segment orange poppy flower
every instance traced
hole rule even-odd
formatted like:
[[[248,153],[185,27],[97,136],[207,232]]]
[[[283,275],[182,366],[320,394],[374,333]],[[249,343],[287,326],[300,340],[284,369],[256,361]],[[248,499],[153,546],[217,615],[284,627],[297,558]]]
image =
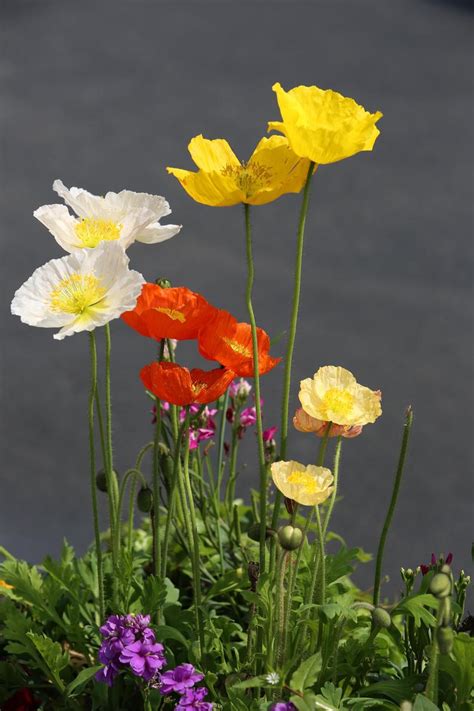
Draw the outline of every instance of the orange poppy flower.
[[[179,406],[189,405],[194,403],[205,404],[216,400],[223,394],[235,376],[234,372],[227,368],[218,368],[207,372],[200,369],[194,369],[190,371],[186,368],[174,363],[164,362],[154,362],[140,369],[140,377],[145,387],[160,399]]]
[[[134,310],[123,313],[121,318],[131,327],[144,336],[159,340],[165,338],[183,340],[196,338],[199,330],[211,317],[215,310],[202,296],[184,287],[164,288],[156,284],[146,283],[143,287]]]
[[[216,310],[214,317],[199,332],[198,336],[199,350],[202,356],[210,360],[215,360],[224,366],[232,369],[237,376],[250,377],[254,375],[253,351],[251,328],[250,324],[240,323],[226,310]],[[274,358],[269,355],[270,341],[268,334],[262,328],[257,328],[258,357],[259,369],[259,374],[265,374],[278,364],[282,358]]]

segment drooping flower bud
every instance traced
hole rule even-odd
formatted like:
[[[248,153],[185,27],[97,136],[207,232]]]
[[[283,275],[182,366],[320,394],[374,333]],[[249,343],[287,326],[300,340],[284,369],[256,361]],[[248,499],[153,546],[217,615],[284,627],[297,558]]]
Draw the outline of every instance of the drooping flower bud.
[[[445,572],[440,572],[435,575],[431,581],[430,586],[430,591],[435,597],[440,598],[448,597],[451,593],[451,581],[449,576]]]
[[[380,607],[376,607],[372,613],[372,617],[374,624],[380,627],[388,629],[391,625],[391,617],[388,611]]]
[[[96,485],[98,490],[104,493],[108,492],[107,491],[107,477],[105,469],[101,469],[97,472],[96,479]],[[118,479],[118,472],[114,468],[113,472]]]
[[[254,541],[259,542],[260,538],[260,524],[253,524],[248,528],[247,534],[250,539]],[[272,528],[266,527],[266,537],[267,539],[277,534]]]
[[[301,546],[304,536],[303,531],[299,528],[295,527],[291,525],[287,525],[280,528],[278,532],[278,539],[283,549],[290,551],[295,550]]]
[[[137,495],[137,506],[140,511],[144,513],[149,513],[153,506],[153,493],[151,489],[147,486],[143,486],[139,491]]]

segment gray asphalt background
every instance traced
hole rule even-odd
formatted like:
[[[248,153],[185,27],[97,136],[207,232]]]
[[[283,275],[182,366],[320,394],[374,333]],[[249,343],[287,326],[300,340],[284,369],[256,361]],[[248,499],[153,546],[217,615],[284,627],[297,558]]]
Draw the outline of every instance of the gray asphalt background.
[[[415,566],[435,552],[453,551],[455,568],[469,568],[472,513],[472,129],[472,5],[430,0],[365,0],[214,2],[2,0],[1,5],[2,180],[0,222],[2,286],[2,464],[0,476],[0,543],[17,555],[36,562],[48,552],[57,553],[64,536],[82,552],[91,539],[86,419],[88,376],[88,339],[84,333],[55,343],[51,330],[29,328],[8,313],[12,294],[37,266],[64,253],[31,214],[37,206],[58,201],[50,186],[55,177],[97,193],[126,188],[166,195],[174,211],[170,220],[184,224],[181,235],[161,246],[135,245],[130,251],[132,266],[151,280],[160,275],[201,292],[210,300],[245,320],[243,217],[239,208],[211,209],[192,202],[164,166],[192,167],[186,144],[195,134],[227,138],[244,160],[278,112],[271,85],[278,80],[287,88],[301,83],[333,88],[384,114],[375,151],[320,169],[314,182],[306,241],[302,303],[294,365],[292,408],[297,404],[297,382],[324,364],[340,364],[352,370],[363,384],[383,390],[384,417],[343,449],[341,501],[336,510],[334,528],[352,543],[374,552],[390,494],[406,405],[414,405],[415,422],[406,475],[386,551],[387,592],[400,589],[399,566]],[[274,336],[288,326],[298,195],[253,211],[256,269],[255,306],[258,322]],[[136,374],[152,358],[153,346],[118,322],[113,324],[113,386],[115,449],[119,469],[130,466],[139,447],[150,438],[149,405]],[[282,372],[281,366],[263,380],[266,425],[277,424]],[[315,460],[314,438],[292,431],[289,454],[307,463]],[[254,464],[243,472],[239,485],[242,495],[258,480]],[[180,359],[190,365],[196,361],[192,345],[180,348]],[[374,568],[370,563],[358,578],[368,588]],[[248,461],[253,461],[253,436],[248,435]]]

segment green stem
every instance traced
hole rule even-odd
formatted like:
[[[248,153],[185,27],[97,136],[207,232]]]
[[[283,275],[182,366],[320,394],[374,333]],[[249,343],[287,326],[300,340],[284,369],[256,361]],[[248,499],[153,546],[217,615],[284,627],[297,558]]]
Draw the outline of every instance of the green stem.
[[[161,575],[163,579],[166,577],[168,552],[169,543],[171,528],[171,523],[173,519],[176,505],[175,498],[179,472],[180,457],[181,445],[186,424],[185,420],[179,428],[175,406],[171,406],[171,414],[172,424],[175,447],[173,465],[173,475],[169,494],[164,536],[163,540],[162,563]]]
[[[187,406],[186,411],[184,435],[184,461],[183,465],[184,483],[191,524],[191,539],[190,539],[193,563],[194,595],[194,602],[197,626],[200,648],[200,656],[204,651],[204,632],[202,623],[201,608],[202,601],[201,593],[200,559],[199,540],[196,519],[194,500],[189,473],[189,438],[188,433],[190,417],[189,412],[189,406]]]
[[[94,331],[89,332],[91,367],[91,382],[89,399],[88,403],[89,437],[90,471],[90,478],[93,518],[94,532],[97,563],[98,587],[99,609],[99,618],[101,622],[105,619],[105,612],[102,555],[97,497],[96,474],[94,427],[94,404],[97,388],[97,353],[95,335]]]
[[[328,527],[337,497],[339,478],[339,472],[340,460],[342,445],[342,438],[340,435],[337,440],[334,457],[333,470],[334,481],[333,482],[334,490],[331,497],[324,521],[323,529],[324,543],[326,540]]]
[[[152,485],[153,493],[153,506],[151,519],[152,521],[152,537],[153,543],[152,547],[153,569],[154,575],[158,577],[161,571],[160,521],[160,492],[159,469],[159,447],[161,436],[161,426],[162,422],[161,407],[161,400],[156,397],[156,421],[154,441]],[[165,347],[165,340],[161,339],[159,354],[159,361],[162,361]]]
[[[95,397],[95,402],[98,422],[102,456],[103,463],[103,467],[106,472],[107,469],[107,451],[105,441],[105,433],[102,412],[98,383],[97,382]]]
[[[316,504],[315,509],[317,528],[317,533],[319,545],[319,553],[320,569],[317,602],[322,605],[325,603],[326,579],[325,547],[324,542],[324,536],[321,521],[319,506]]]
[[[106,323],[105,328],[106,343],[105,360],[105,401],[106,423],[106,470],[107,492],[109,503],[109,508],[112,548],[112,560],[114,572],[114,587],[116,583],[116,568],[118,564],[119,551],[117,550],[116,541],[120,539],[120,529],[117,539],[115,529],[120,523],[117,519],[118,487],[116,477],[113,468],[112,424],[110,363],[111,359],[111,344],[110,325]]]
[[[403,434],[397,469],[391,498],[381,535],[379,543],[377,555],[373,595],[373,605],[378,605],[380,597],[381,574],[385,544],[397,502],[400,487],[403,474],[407,451],[410,433],[413,421],[413,412],[410,406],[406,413],[406,420],[404,426]]]
[[[229,521],[232,509],[232,505],[235,494],[235,486],[237,475],[236,466],[237,468],[238,441],[237,428],[234,427],[232,435],[231,452],[230,457],[229,476],[225,492],[225,502],[226,502],[229,514]]]
[[[246,301],[251,326],[253,353],[254,375],[254,387],[256,416],[258,452],[260,475],[260,553],[259,557],[260,575],[265,572],[266,558],[267,499],[268,475],[264,449],[261,405],[257,329],[252,300],[252,293],[254,278],[254,268],[250,216],[250,208],[249,204],[244,204],[245,227],[246,237],[247,272]]]
[[[229,398],[229,389],[227,389],[224,396],[220,419],[218,443],[217,470],[217,485],[219,500],[220,502],[220,483],[222,480],[223,458],[224,452],[225,430],[226,426],[226,413],[228,408]]]
[[[281,416],[281,430],[280,459],[284,460],[286,456],[288,432],[288,418],[292,363],[296,334],[300,298],[303,256],[305,225],[309,202],[311,180],[314,172],[314,163],[310,162],[302,199],[297,235],[297,242],[294,281],[291,318],[285,361]],[[277,526],[282,495],[278,492],[275,499],[272,523],[272,529]]]

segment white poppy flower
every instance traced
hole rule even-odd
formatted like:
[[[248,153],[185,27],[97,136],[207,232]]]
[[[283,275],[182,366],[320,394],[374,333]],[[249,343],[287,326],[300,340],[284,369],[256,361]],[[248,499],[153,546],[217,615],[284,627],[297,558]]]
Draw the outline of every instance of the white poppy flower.
[[[151,244],[161,242],[175,236],[182,227],[178,225],[160,225],[159,220],[171,213],[168,202],[160,196],[123,190],[119,193],[109,192],[104,197],[94,195],[83,189],[74,187],[67,189],[60,180],[54,180],[53,188],[75,212],[78,218],[71,214],[66,206],[57,204],[40,206],[33,215],[45,225],[61,247],[71,253],[84,248],[95,248],[104,241],[117,241],[125,250],[135,241]]]
[[[118,243],[104,241],[95,249],[82,249],[60,259],[54,259],[37,269],[15,294],[11,306],[12,314],[20,316],[22,322],[32,326],[45,327],[60,327],[60,331],[52,336],[59,340],[76,332],[92,330],[118,317],[124,312],[133,309],[145,280],[141,274],[128,268],[129,259]]]

